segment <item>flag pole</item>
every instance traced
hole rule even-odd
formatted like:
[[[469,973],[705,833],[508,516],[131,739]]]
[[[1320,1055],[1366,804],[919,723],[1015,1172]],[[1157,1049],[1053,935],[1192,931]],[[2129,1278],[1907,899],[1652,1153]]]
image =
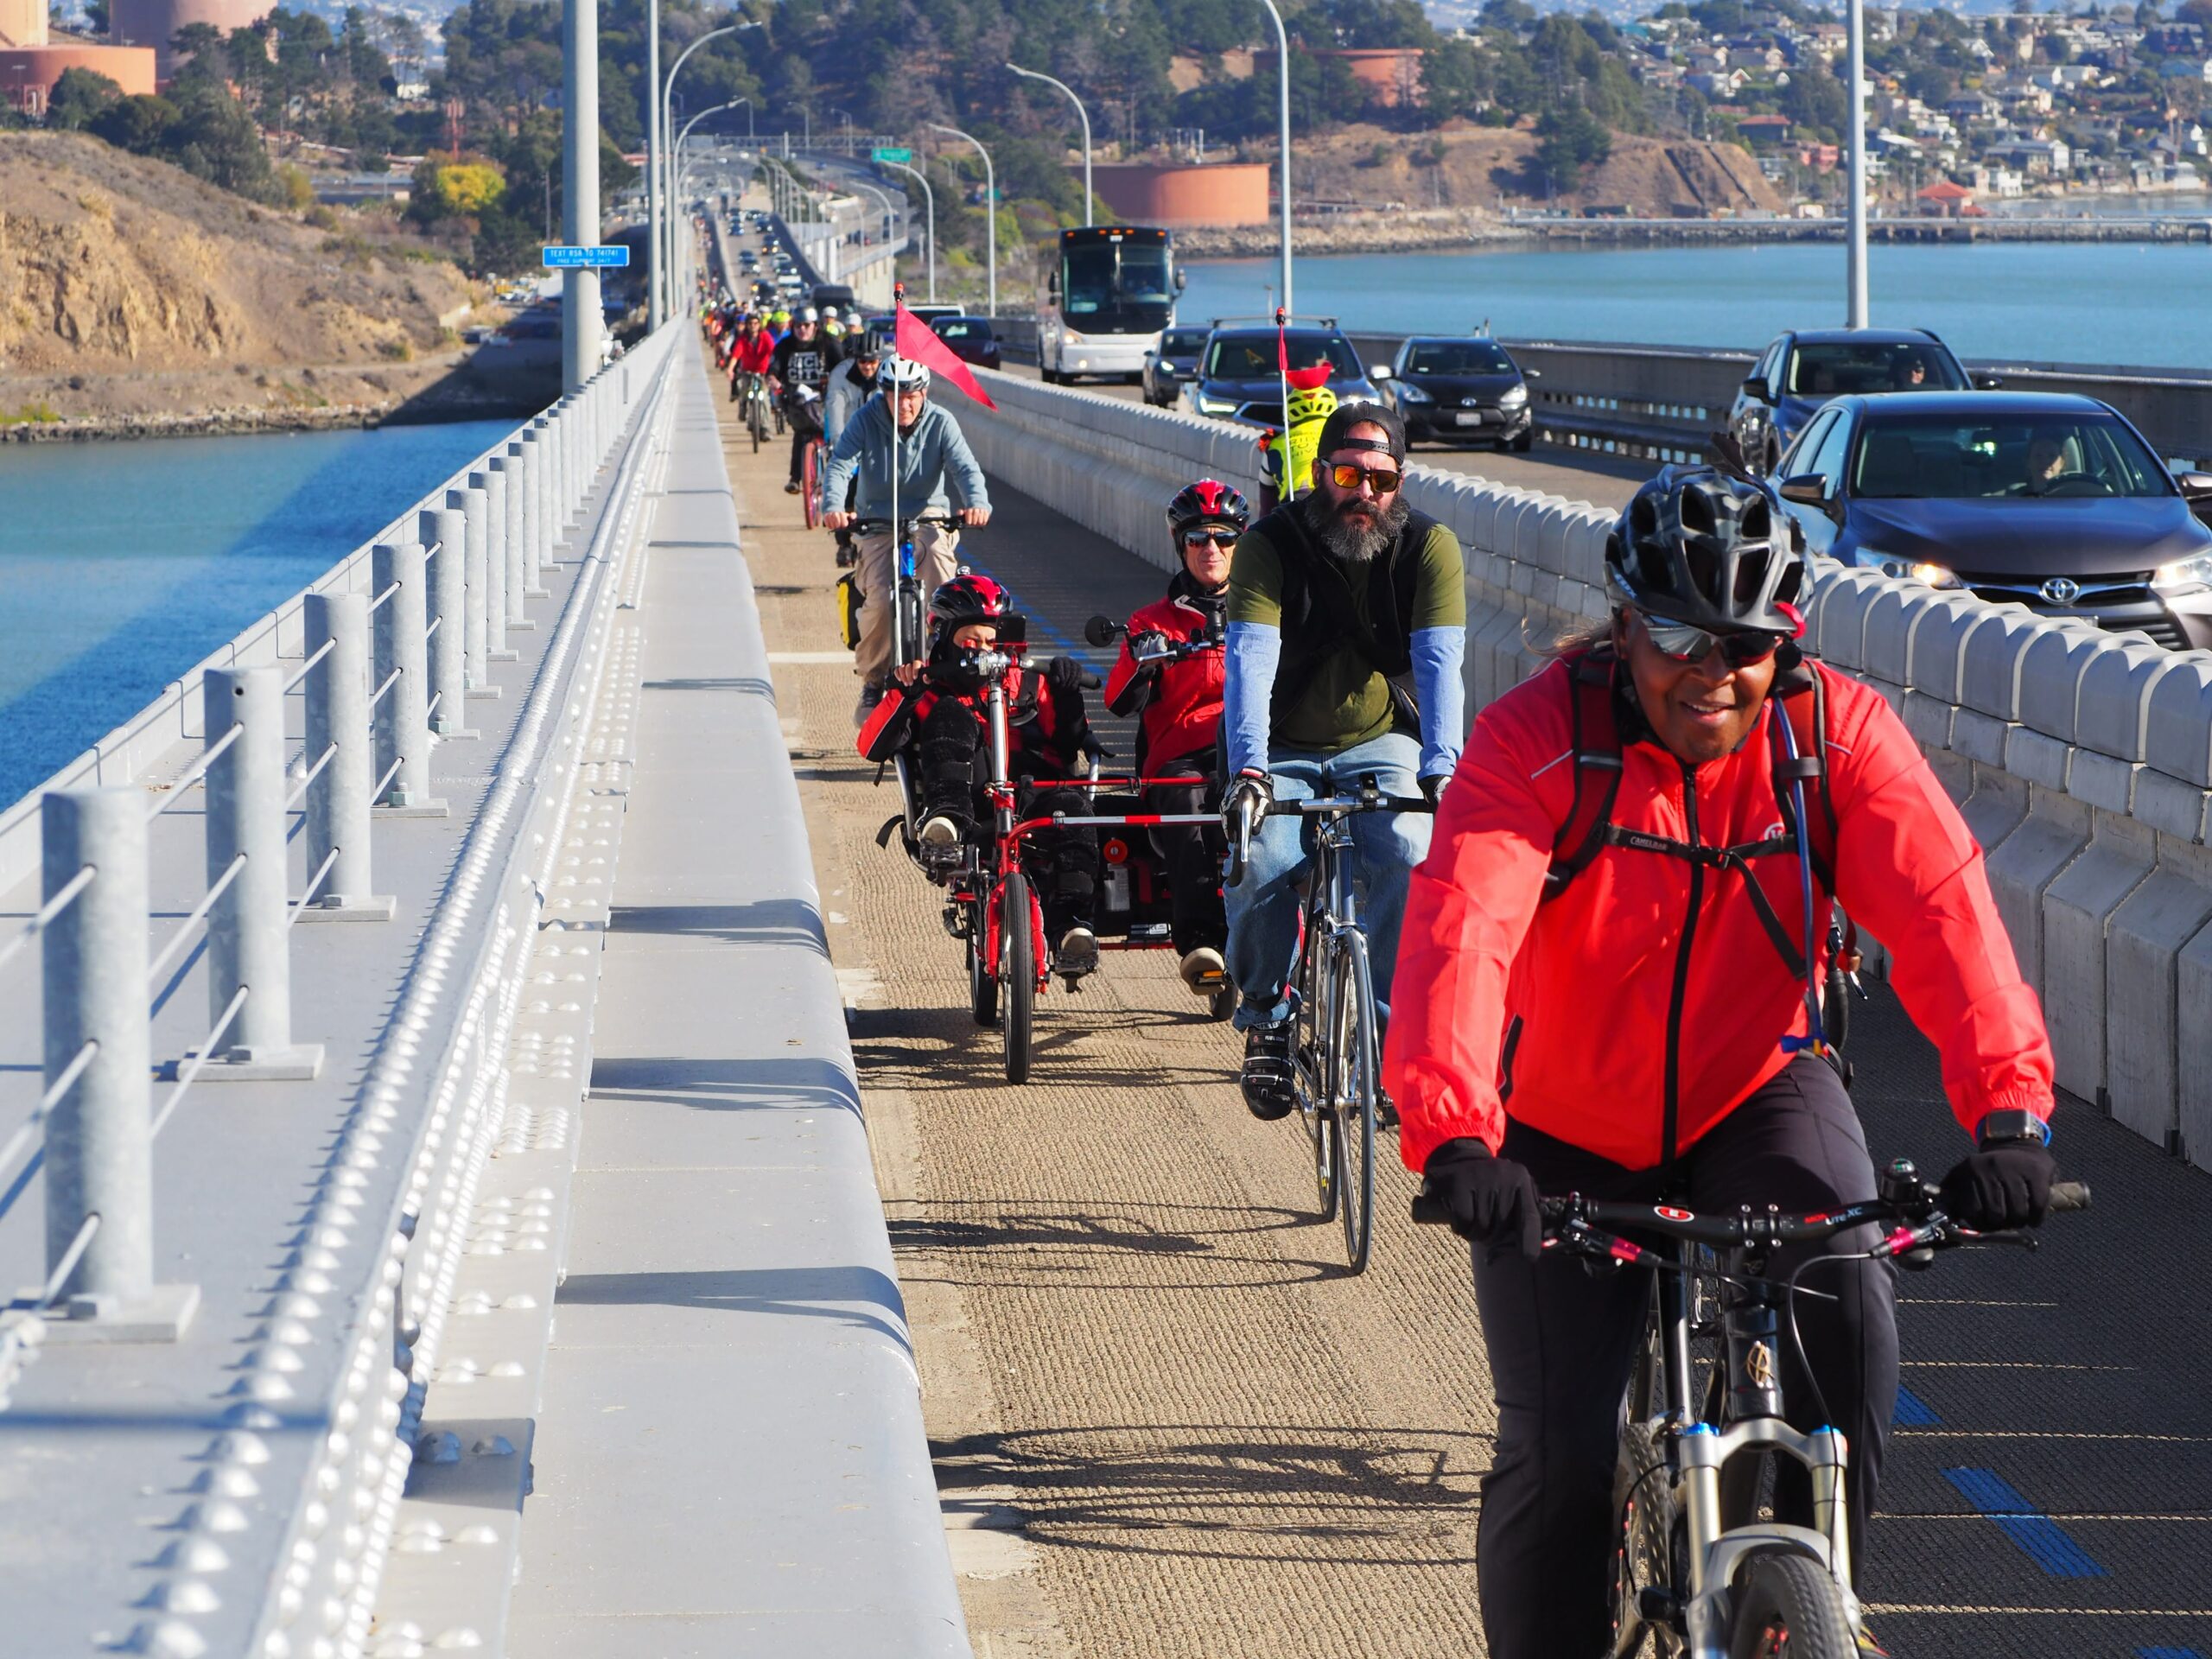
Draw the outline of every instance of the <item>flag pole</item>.
[[[891,430],[890,498],[891,501],[891,554],[888,569],[890,590],[888,595],[893,637],[905,651],[912,652],[917,643],[900,639],[899,581],[899,574],[900,525],[899,517],[899,387],[895,380],[885,388],[887,416]],[[896,361],[899,317],[906,312],[904,283],[893,281],[893,360]],[[893,670],[904,664],[893,664]]]
[[[1279,504],[1291,499],[1297,493],[1297,481],[1292,476],[1292,453],[1290,442],[1290,412],[1288,409],[1289,382],[1287,338],[1287,313],[1284,306],[1279,304],[1274,312],[1278,332],[1278,358],[1279,392],[1281,411],[1281,474],[1282,481]]]

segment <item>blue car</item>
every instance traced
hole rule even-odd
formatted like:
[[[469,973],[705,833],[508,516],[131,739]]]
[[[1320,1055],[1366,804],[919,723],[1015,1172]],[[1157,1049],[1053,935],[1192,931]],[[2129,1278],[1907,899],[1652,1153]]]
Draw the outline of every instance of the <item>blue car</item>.
[[[2108,404],[2073,394],[1962,391],[1837,397],[1818,411],[1782,458],[1779,490],[1786,509],[1804,533],[1808,551],[2061,618],[2079,617],[2111,629],[2139,631],[2169,648],[2212,648],[2212,531],[2191,510],[2212,499],[2212,474],[2172,475],[2140,433]]]
[[[1753,470],[1770,474],[1815,411],[1836,396],[1994,388],[2002,383],[1996,376],[1972,379],[1949,348],[1928,329],[1792,330],[1770,342],[1739,388],[1727,418],[1727,429]]]

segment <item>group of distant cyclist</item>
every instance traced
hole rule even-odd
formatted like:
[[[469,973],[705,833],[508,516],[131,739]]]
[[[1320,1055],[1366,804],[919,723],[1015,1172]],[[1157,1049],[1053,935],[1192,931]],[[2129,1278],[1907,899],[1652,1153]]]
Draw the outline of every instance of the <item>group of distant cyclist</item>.
[[[1497,1659],[1607,1654],[1619,1636],[1622,1399],[1646,1343],[1655,1276],[1624,1246],[1606,1273],[1550,1245],[1553,1193],[1655,1207],[1655,1216],[1825,1215],[1876,1201],[1878,1182],[1823,999],[1855,965],[1855,925],[1881,939],[1903,1007],[1940,1051],[1945,1091],[1970,1144],[1939,1184],[1942,1210],[1970,1234],[2039,1225],[2052,1198],[2053,1058],[2036,995],[2021,977],[1974,840],[1889,702],[1813,658],[1802,644],[1812,574],[1770,486],[1725,466],[1669,466],[1637,490],[1606,544],[1606,616],[1548,645],[1549,664],[1466,720],[1465,556],[1454,532],[1408,502],[1405,428],[1388,408],[1357,403],[1332,410],[1261,514],[1224,481],[1194,479],[1165,504],[1173,570],[1161,595],[1126,619],[1103,704],[1137,724],[1140,774],[1176,779],[1147,802],[1161,817],[1220,816],[1152,831],[1173,891],[1173,950],[1193,991],[1235,985],[1243,1103],[1262,1120],[1291,1114],[1301,918],[1316,831],[1294,804],[1359,791],[1395,804],[1348,820],[1382,1040],[1383,1108],[1429,1206],[1466,1240],[1497,1408],[1497,1449],[1484,1483],[1478,1560],[1484,1628]],[[727,361],[791,389],[841,366],[856,394],[831,417],[822,522],[887,521],[862,547],[868,618],[856,658],[864,753],[898,720],[921,792],[918,859],[943,880],[989,825],[982,781],[995,760],[1017,781],[1031,819],[1082,818],[1092,738],[1082,662],[1062,655],[986,671],[1025,631],[1007,587],[960,562],[957,529],[914,531],[927,632],[893,661],[885,597],[899,518],[988,522],[988,490],[955,419],[930,403],[927,369],[855,356],[836,365],[805,311],[770,346],[771,320],[737,315]],[[1797,1430],[1834,1425],[1848,1445],[1849,1562],[1861,1562],[1898,1390],[1893,1269],[1864,1225],[1762,1257],[1773,1281],[1823,1256],[1829,1271],[1790,1300],[1790,1343],[1745,1363],[1771,1367]],[[1034,861],[1052,973],[1077,982],[1097,967],[1098,833],[1074,823],[1041,836]],[[1807,1520],[1826,1499],[1783,1458],[1770,1497],[1777,1521]],[[985,680],[1003,697],[1006,755],[995,758]],[[1249,849],[1233,882],[1222,868],[1231,842]],[[1662,1599],[1643,1615],[1685,1627]]]

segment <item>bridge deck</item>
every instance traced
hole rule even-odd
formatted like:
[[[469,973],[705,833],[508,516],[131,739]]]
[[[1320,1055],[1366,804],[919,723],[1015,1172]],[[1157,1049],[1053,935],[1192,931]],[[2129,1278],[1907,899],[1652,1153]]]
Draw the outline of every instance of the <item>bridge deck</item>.
[[[1079,995],[1043,999],[1034,1082],[1015,1090],[999,1081],[996,1034],[976,1029],[934,891],[872,837],[893,803],[850,749],[853,676],[836,655],[826,538],[799,530],[797,503],[780,493],[784,454],[728,446],[782,718],[798,775],[872,1141],[920,1361],[925,1414],[976,1650],[1002,1655],[1459,1654],[1478,1649],[1472,1550],[1492,1414],[1464,1259],[1447,1239],[1406,1224],[1408,1183],[1389,1153],[1374,1266],[1357,1280],[1338,1274],[1336,1234],[1313,1223],[1302,1137],[1245,1115],[1231,1083],[1235,1039],[1199,1016],[1162,953],[1115,955]],[[1878,1632],[1901,1655],[2212,1653],[2212,1440],[2196,1407],[2212,1324],[2199,1296],[2207,1248],[2187,1217],[2209,1197],[2204,1179],[2071,1102],[2061,1123],[2066,1165],[2096,1185],[2098,1211],[2052,1226],[2042,1254],[1958,1255],[1902,1284],[1908,1401],[1866,1575]],[[1124,613],[1158,592],[1159,573],[1031,502],[1001,496],[998,518],[968,547],[1058,639],[1076,639],[1093,609]],[[1958,1148],[1932,1053],[1883,992],[1860,1022],[1859,1099],[1878,1153],[1942,1168]],[[1991,1470],[2044,1517],[1986,1519],[1946,1471]],[[678,1230],[642,1203],[629,1225]]]

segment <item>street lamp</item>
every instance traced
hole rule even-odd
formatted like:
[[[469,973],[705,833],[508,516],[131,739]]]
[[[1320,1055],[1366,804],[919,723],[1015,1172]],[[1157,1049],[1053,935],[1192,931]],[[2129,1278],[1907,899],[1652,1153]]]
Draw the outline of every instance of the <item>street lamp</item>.
[[[855,176],[851,181],[856,188],[866,191],[882,204],[884,214],[883,239],[889,242],[893,233],[893,221],[897,213],[888,195],[875,185]]]
[[[934,207],[933,190],[924,175],[911,167],[885,159],[880,164],[908,175],[920,183],[925,196],[927,237],[929,250],[928,283],[929,302],[935,303],[937,300],[938,244],[934,226]]]
[[[1079,97],[1065,83],[1049,75],[1024,68],[1009,61],[1004,66],[1017,75],[1046,83],[1060,91],[1074,104],[1081,121],[1084,138],[1084,223],[1087,228],[1094,223],[1091,191],[1092,151],[1091,132],[1087,112]]]
[[[689,119],[678,134],[671,156],[677,172],[677,194],[681,197],[687,168],[683,159],[683,149],[692,130],[707,117],[732,109],[750,100],[738,99],[701,111]]]
[[[663,138],[673,129],[671,108],[676,79],[690,56],[704,45],[715,39],[761,25],[756,19],[707,31],[690,42],[677,58],[663,82],[658,83],[656,117]],[[668,305],[672,311],[677,299],[673,272],[677,245],[674,222],[676,207],[673,168],[664,161],[661,171],[669,194],[661,224],[668,239],[665,269],[669,274],[670,289]],[[648,45],[655,48],[651,54],[657,64],[658,0],[651,7],[656,21]],[[664,154],[672,162],[673,144],[664,144]]]
[[[1850,107],[1849,135],[1850,161],[1847,184],[1847,327],[1863,328],[1868,324],[1867,283],[1866,160],[1864,0],[1847,0],[1847,71]]]
[[[988,314],[995,318],[998,314],[996,277],[995,219],[996,198],[994,168],[988,152],[980,142],[967,133],[941,124],[931,123],[931,129],[971,143],[982,159],[986,172]]]
[[[1290,112],[1288,82],[1289,72],[1287,30],[1274,0],[1262,0],[1273,22],[1278,41],[1281,200],[1281,308],[1287,316],[1292,314],[1292,227]]]

